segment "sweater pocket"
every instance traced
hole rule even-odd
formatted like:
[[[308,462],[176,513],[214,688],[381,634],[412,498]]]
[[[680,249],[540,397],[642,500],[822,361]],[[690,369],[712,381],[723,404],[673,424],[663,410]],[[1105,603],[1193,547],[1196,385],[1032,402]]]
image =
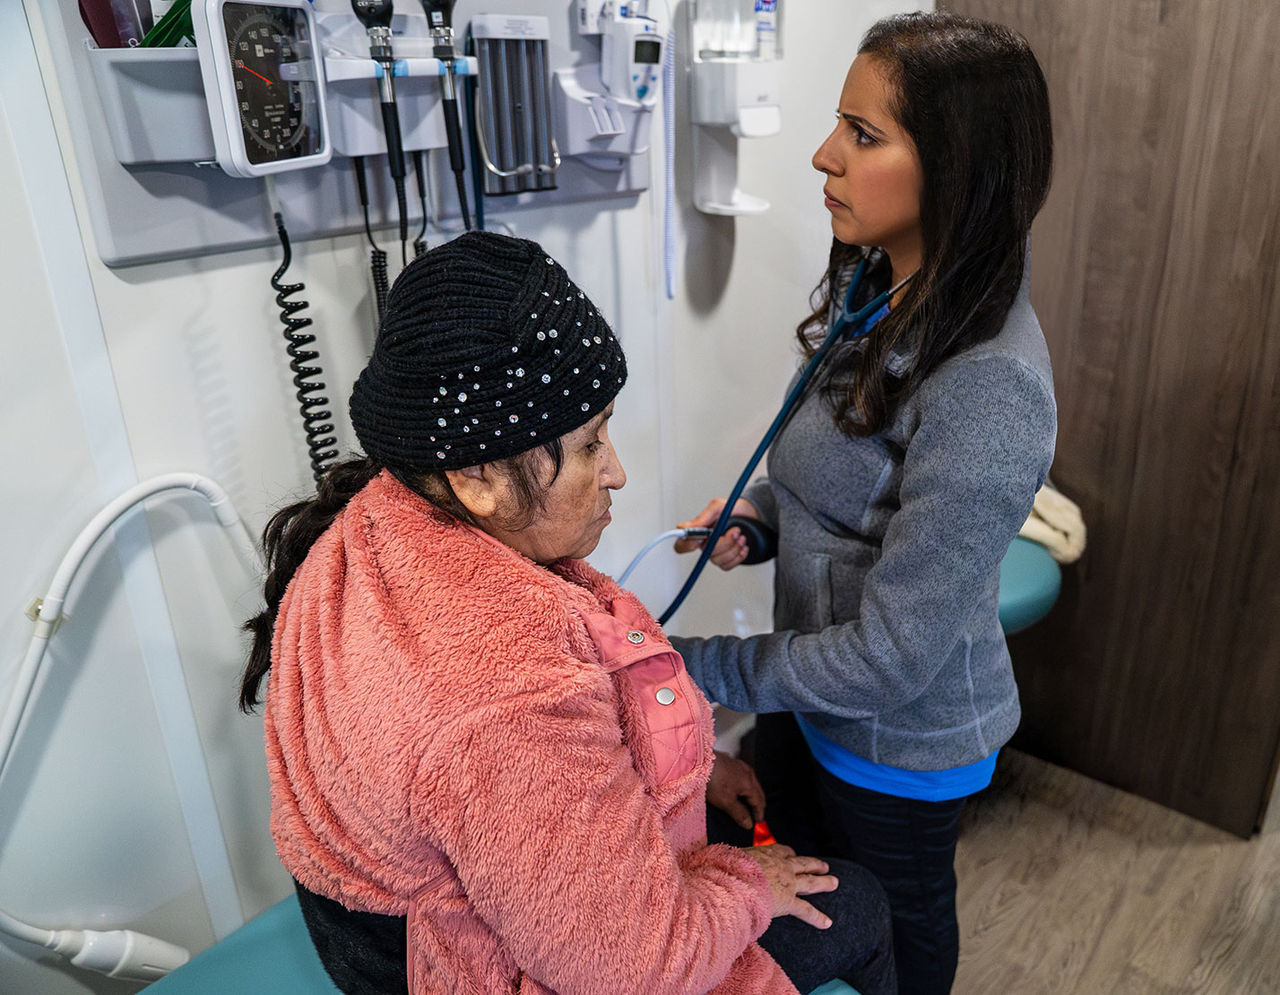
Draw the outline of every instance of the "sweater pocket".
[[[902,452],[883,439],[881,441],[889,455],[885,457],[874,485],[869,492],[859,525],[859,531],[862,536],[871,538],[878,542],[885,534],[889,521],[900,508],[899,494],[902,480]]]
[[[814,552],[795,555],[779,561],[775,581],[775,627],[779,629],[792,629],[802,632],[816,632],[832,624],[832,557],[828,554]]]

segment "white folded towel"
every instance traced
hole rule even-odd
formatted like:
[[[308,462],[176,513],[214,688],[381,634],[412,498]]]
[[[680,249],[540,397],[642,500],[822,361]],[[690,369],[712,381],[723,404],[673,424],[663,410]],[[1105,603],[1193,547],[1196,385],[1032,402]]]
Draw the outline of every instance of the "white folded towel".
[[[1086,529],[1079,507],[1047,483],[1036,494],[1032,511],[1020,531],[1020,535],[1044,546],[1057,562],[1065,564],[1075,562],[1084,552],[1086,541]]]

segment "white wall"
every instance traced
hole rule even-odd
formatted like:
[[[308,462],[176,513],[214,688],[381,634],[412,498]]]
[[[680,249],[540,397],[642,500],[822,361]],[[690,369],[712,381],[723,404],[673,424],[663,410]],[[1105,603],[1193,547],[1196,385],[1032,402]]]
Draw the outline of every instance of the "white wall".
[[[7,694],[31,626],[19,612],[43,589],[72,537],[102,504],[130,482],[171,470],[196,470],[220,482],[256,531],[279,504],[308,490],[309,479],[268,282],[276,252],[259,250],[111,271],[97,259],[45,26],[29,2],[30,32],[0,33],[0,231],[4,413],[0,594],[9,608],[0,619],[0,694]],[[0,784],[0,908],[43,926],[138,927],[199,950],[214,939],[153,705],[146,670],[179,661],[192,697],[222,827],[229,837],[240,914],[251,916],[288,891],[267,837],[259,722],[234,711],[235,681],[245,647],[235,626],[256,604],[251,579],[199,502],[183,497],[156,502],[147,516],[85,565],[64,625],[54,638],[16,760]],[[774,204],[765,216],[733,220],[694,213],[687,162],[678,164],[678,295],[669,303],[662,292],[660,197],[646,196],[625,210],[610,202],[505,214],[517,233],[543,241],[613,320],[628,351],[632,379],[619,402],[615,434],[631,479],[595,561],[615,573],[652,536],[728,489],[771,418],[795,359],[792,330],[825,261],[830,232],[810,154],[829,128],[843,76],[862,28],[900,3],[803,0],[786,7],[783,134],[742,144],[740,185]],[[363,240],[348,238],[296,244],[293,277],[304,278],[345,443],[345,391],[367,354],[371,310]],[[768,568],[707,575],[672,628],[685,633],[768,627]],[[121,992],[137,988],[67,968],[22,942],[0,938],[0,990],[26,993]],[[655,612],[662,610],[690,563],[655,551],[634,582]],[[502,4],[503,9],[565,8],[555,30],[567,30],[569,2]],[[677,114],[678,152],[688,152],[687,114]],[[20,73],[37,56],[44,73]]]

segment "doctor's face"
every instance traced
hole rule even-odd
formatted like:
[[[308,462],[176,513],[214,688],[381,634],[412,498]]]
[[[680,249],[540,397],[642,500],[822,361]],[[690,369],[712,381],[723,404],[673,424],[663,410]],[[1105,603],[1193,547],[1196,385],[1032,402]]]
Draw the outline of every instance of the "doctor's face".
[[[812,166],[826,176],[823,189],[834,236],[845,244],[882,247],[889,255],[895,274],[913,272],[920,264],[923,241],[920,218],[923,173],[914,143],[897,122],[891,110],[896,94],[880,60],[864,53],[853,61],[840,96],[836,126],[812,157]]]

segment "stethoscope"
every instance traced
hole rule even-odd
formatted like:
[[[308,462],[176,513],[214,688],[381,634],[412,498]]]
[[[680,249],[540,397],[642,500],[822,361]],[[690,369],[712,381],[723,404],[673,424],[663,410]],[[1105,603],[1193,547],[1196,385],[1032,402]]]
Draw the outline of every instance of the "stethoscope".
[[[733,509],[750,479],[753,472],[803,396],[809,383],[834,344],[843,339],[853,341],[864,336],[876,322],[892,298],[912,277],[914,272],[855,311],[853,304],[860,290],[868,264],[869,253],[864,253],[857,265],[830,330],[787,395],[780,409],[738,479],[714,527],[708,531],[697,561],[678,594],[659,618],[659,624],[665,624],[676,611],[693,587],[709,559],[718,540],[728,528]],[[658,543],[677,534],[681,537],[701,535],[704,530],[685,529],[665,534],[654,541],[639,554],[621,577],[620,582],[624,581],[641,558]]]

